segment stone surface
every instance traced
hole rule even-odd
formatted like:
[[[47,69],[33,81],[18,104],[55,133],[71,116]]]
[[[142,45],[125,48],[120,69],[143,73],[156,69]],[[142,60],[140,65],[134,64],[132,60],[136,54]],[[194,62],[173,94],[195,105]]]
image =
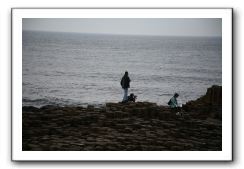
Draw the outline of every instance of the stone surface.
[[[205,95],[194,101],[190,101],[183,105],[183,109],[193,116],[197,118],[206,119],[210,117],[213,118],[222,120],[222,87],[220,86],[216,86],[216,85],[207,89],[207,93]]]
[[[154,103],[147,102],[125,103],[127,104],[117,103],[107,103],[105,107],[96,108],[93,106],[88,106],[88,108],[76,107],[64,107],[46,106],[39,109],[34,107],[23,107],[23,128],[22,132],[23,140],[23,150],[26,151],[222,151],[222,123],[221,119],[214,116],[209,116],[213,111],[221,115],[220,101],[214,97],[220,97],[220,91],[214,87],[214,89],[208,89],[207,95],[197,100],[187,103],[184,108],[183,116],[178,116],[165,106],[158,106]]]

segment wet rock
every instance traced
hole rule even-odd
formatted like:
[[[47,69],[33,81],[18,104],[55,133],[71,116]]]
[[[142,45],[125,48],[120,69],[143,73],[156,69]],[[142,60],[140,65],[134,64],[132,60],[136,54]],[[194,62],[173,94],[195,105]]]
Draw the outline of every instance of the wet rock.
[[[207,91],[205,95],[194,101],[190,101],[183,105],[183,109],[188,112],[193,116],[196,118],[202,119],[211,118],[218,119],[222,119],[222,87],[220,86],[216,86],[216,85],[207,89]]]
[[[54,110],[58,107],[54,105],[47,105],[40,108],[42,110]]]
[[[154,103],[147,102],[125,103],[127,104],[117,103],[107,103],[105,107],[97,108],[90,106],[86,108],[80,107],[68,107],[46,106],[39,109],[34,107],[23,107],[22,119],[23,123],[22,129],[23,151],[115,151],[222,151],[222,122],[219,116],[222,113],[220,107],[221,103],[219,98],[221,95],[221,89],[215,86],[209,89],[206,95],[195,101],[188,102],[184,107],[185,112],[183,117],[176,116],[167,106],[159,106]]]
[[[29,112],[38,112],[39,110],[40,109],[32,106],[24,106],[22,109],[22,111]]]

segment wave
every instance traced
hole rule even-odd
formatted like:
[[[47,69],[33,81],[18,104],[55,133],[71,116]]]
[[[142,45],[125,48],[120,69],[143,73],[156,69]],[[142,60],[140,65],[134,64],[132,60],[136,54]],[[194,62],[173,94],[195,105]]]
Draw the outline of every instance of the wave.
[[[84,103],[75,101],[70,99],[56,98],[45,98],[33,99],[23,98],[22,101],[22,106],[32,106],[39,107],[39,108],[47,105],[62,106],[76,106],[87,107],[88,105],[92,105],[96,107],[100,107],[105,105],[104,104],[95,102],[93,103]]]
[[[30,106],[36,105],[34,106],[40,107],[44,105],[57,105],[60,103],[56,101],[52,101],[51,99],[44,99],[46,98],[38,99],[31,99],[23,98],[22,100],[23,106],[28,106],[32,105]]]

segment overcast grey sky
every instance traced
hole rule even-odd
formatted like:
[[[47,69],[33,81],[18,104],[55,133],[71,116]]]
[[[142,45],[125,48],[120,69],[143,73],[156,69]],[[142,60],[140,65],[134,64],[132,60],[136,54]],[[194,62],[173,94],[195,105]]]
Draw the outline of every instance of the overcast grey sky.
[[[150,35],[171,36],[222,36],[222,20],[219,18],[155,18],[110,18],[88,18],[76,19],[70,18],[66,19],[60,18],[24,18],[23,21],[23,30],[47,31],[62,32],[68,32],[91,33],[116,34]]]

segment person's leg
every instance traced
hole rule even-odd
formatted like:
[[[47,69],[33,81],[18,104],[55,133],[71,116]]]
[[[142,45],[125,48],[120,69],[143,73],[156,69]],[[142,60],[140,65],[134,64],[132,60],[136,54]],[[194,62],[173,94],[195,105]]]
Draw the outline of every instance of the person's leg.
[[[128,97],[127,99],[128,95],[128,88],[125,88],[124,90],[124,94],[123,101],[127,101]]]
[[[180,115],[183,116],[183,114],[182,107],[178,107],[178,112],[180,112]]]
[[[171,113],[177,114],[178,110],[178,108],[176,107],[172,107],[171,109]]]

